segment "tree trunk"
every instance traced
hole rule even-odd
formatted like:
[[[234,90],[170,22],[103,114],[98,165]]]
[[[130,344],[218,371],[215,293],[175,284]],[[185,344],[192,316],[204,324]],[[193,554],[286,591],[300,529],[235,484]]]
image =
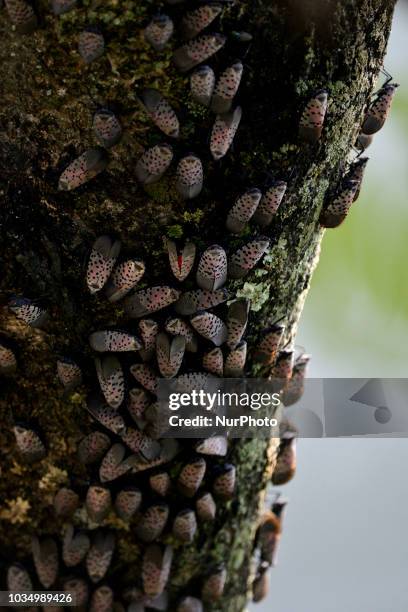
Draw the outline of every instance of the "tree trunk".
[[[323,235],[318,219],[324,202],[339,184],[384,56],[394,5],[394,0],[256,0],[227,4],[219,27],[225,33],[244,30],[254,35],[251,44],[240,43],[232,36],[212,62],[216,73],[245,52],[243,77],[238,96],[244,114],[232,148],[219,163],[210,157],[208,142],[214,115],[190,100],[188,78],[177,71],[170,61],[175,42],[156,52],[144,41],[142,30],[155,8],[149,0],[85,0],[61,17],[53,17],[45,0],[36,3],[40,26],[33,34],[19,35],[12,29],[5,10],[1,15],[1,179],[3,338],[11,342],[19,365],[14,375],[4,378],[0,436],[1,469],[0,496],[2,501],[0,537],[4,562],[28,558],[33,533],[60,537],[65,523],[53,513],[52,498],[61,485],[71,482],[82,495],[92,477],[76,457],[79,439],[93,427],[85,406],[87,393],[95,384],[93,356],[88,343],[89,331],[126,323],[123,308],[88,292],[85,282],[86,260],[96,236],[113,234],[123,243],[121,255],[142,257],[147,271],[139,287],[173,283],[161,237],[192,239],[200,251],[217,242],[231,252],[250,238],[227,235],[225,217],[236,197],[252,186],[264,188],[270,176],[288,181],[288,192],[267,234],[272,240],[268,253],[245,279],[227,282],[229,297],[246,296],[252,300],[247,338],[249,351],[259,342],[264,328],[284,318],[286,327],[284,345],[293,341]],[[244,609],[250,593],[254,539],[264,492],[275,465],[277,441],[251,440],[232,443],[227,458],[238,468],[235,499],[220,505],[214,524],[200,529],[192,544],[182,546],[166,535],[176,551],[168,587],[172,611],[181,593],[200,593],[200,583],[208,567],[221,562],[227,567],[227,583],[222,599],[207,609],[232,612]],[[176,159],[191,150],[201,157],[204,167],[204,188],[198,198],[185,202],[176,194],[173,171],[145,190],[137,183],[134,166],[145,148],[164,140],[137,101],[143,87],[157,87],[168,99],[181,118],[181,138],[173,144]],[[70,161],[95,144],[91,116],[100,105],[111,108],[121,120],[124,136],[110,151],[108,169],[74,191],[58,191],[58,178]],[[111,513],[104,523],[117,533],[116,552],[109,576],[117,600],[126,584],[140,584],[142,547],[134,533],[135,519],[128,527]],[[329,105],[323,135],[316,145],[301,144],[298,137],[299,114],[314,91],[325,87],[329,92]],[[45,436],[48,454],[42,461],[26,465],[17,454],[12,428],[15,421],[36,422]],[[25,326],[5,305],[12,294],[44,303],[50,315],[45,330]],[[82,355],[84,382],[70,397],[65,397],[55,374],[58,354]],[[77,52],[77,36],[87,23],[98,24],[105,35],[105,54],[86,66]],[[184,9],[184,4],[164,7],[177,23]],[[79,526],[89,527],[85,512],[78,512],[73,520]],[[247,375],[258,372],[248,361]],[[171,474],[181,465],[176,459]]]

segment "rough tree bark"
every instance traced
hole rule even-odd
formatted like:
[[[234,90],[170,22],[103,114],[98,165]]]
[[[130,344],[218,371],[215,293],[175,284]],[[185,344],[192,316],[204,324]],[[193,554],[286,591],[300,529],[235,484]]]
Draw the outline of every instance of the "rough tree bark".
[[[219,164],[209,159],[208,136],[213,118],[188,99],[188,79],[171,66],[171,47],[157,54],[144,42],[141,30],[156,7],[149,0],[83,0],[78,8],[56,19],[45,0],[36,3],[41,25],[35,33],[24,36],[16,34],[2,10],[0,52],[2,68],[1,143],[2,298],[4,303],[12,293],[45,302],[51,316],[45,332],[22,325],[6,307],[2,311],[1,335],[14,342],[19,368],[14,376],[3,380],[0,438],[1,555],[4,562],[28,557],[32,533],[61,534],[62,523],[56,519],[50,505],[54,492],[74,474],[78,480],[85,475],[76,458],[76,443],[89,428],[90,419],[84,406],[87,389],[94,379],[92,356],[86,340],[90,330],[123,322],[123,310],[86,292],[84,263],[94,238],[105,233],[119,237],[127,254],[136,254],[146,260],[146,285],[170,280],[161,236],[190,237],[201,247],[218,242],[231,249],[239,240],[227,238],[224,227],[226,213],[237,195],[252,186],[262,187],[268,175],[289,179],[288,194],[269,232],[273,245],[261,265],[243,281],[229,282],[229,290],[252,299],[248,344],[254,347],[266,325],[285,318],[287,342],[293,340],[323,235],[318,220],[323,201],[337,187],[384,57],[394,4],[393,0],[280,0],[240,2],[228,6],[220,26],[224,31],[243,30],[253,33],[239,95],[244,116],[232,150]],[[172,603],[188,584],[196,583],[209,563],[224,562],[229,570],[224,598],[209,610],[243,611],[250,590],[252,546],[263,493],[274,466],[277,441],[252,440],[233,444],[229,458],[238,468],[236,499],[221,507],[214,526],[202,529],[192,545],[178,547],[169,583]],[[177,152],[195,151],[205,162],[205,187],[199,198],[184,204],[175,192],[170,172],[146,194],[135,179],[134,166],[144,148],[162,139],[138,105],[137,94],[143,86],[158,86],[179,112],[183,129]],[[97,105],[110,105],[120,118],[125,132],[121,143],[111,150],[108,170],[73,193],[57,191],[58,177],[69,161],[93,144],[92,115]],[[310,94],[323,86],[331,92],[323,137],[317,146],[302,145],[297,138],[299,112]],[[115,585],[140,579],[140,548],[130,528],[111,517],[105,522],[117,531],[118,541],[112,574]],[[44,460],[29,467],[19,460],[11,430],[14,420],[37,420],[46,437],[49,452]],[[56,378],[56,355],[73,351],[84,355],[85,384],[66,400]],[[89,22],[101,25],[107,44],[103,58],[85,67],[77,53],[77,33]],[[213,61],[216,69],[241,52],[234,42]]]

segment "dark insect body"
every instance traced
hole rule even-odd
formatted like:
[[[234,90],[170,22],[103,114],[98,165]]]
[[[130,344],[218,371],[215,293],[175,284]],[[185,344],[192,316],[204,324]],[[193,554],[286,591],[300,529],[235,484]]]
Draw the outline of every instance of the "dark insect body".
[[[102,56],[105,49],[105,43],[104,38],[99,28],[92,26],[88,26],[80,33],[78,41],[78,49],[81,56],[85,63],[88,64]]]
[[[24,0],[5,0],[5,5],[10,19],[15,26],[17,31],[22,34],[26,34],[30,33],[36,29],[38,24],[37,18],[31,5]]]
[[[117,118],[111,110],[107,109],[101,109],[95,113],[93,119],[93,128],[96,136],[100,144],[106,148],[110,148],[119,142],[122,136],[122,128]]]
[[[174,26],[173,22],[169,16],[162,14],[154,16],[143,32],[145,39],[155,50],[159,51],[163,50],[169,41],[174,31]]]

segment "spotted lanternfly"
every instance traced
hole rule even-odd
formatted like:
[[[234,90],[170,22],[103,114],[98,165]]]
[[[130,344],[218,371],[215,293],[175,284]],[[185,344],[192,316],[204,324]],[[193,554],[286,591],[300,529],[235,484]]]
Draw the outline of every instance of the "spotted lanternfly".
[[[226,289],[221,289],[216,291],[198,290],[189,291],[182,294],[174,306],[176,312],[181,315],[191,315],[199,311],[210,309],[224,302],[228,299],[228,294]]]
[[[206,470],[206,461],[202,458],[197,458],[185,464],[182,468],[177,481],[177,485],[180,492],[187,497],[193,497],[200,486],[203,480]]]
[[[168,417],[160,404],[157,402],[151,405],[146,411],[145,416],[145,420],[147,421],[147,425],[144,430],[147,435],[156,440],[162,437],[168,429]]]
[[[247,191],[238,198],[228,214],[226,222],[226,227],[228,231],[238,234],[242,232],[248,222],[254,214],[262,197],[261,190],[254,188]]]
[[[152,319],[142,319],[138,324],[140,334],[142,338],[143,346],[146,351],[155,347],[156,339],[159,327],[156,321]]]
[[[14,372],[17,366],[16,358],[12,350],[8,348],[2,344],[0,344],[0,373],[4,375],[8,375]]]
[[[117,435],[121,435],[125,430],[125,424],[122,416],[118,413],[116,408],[113,408],[103,403],[97,398],[92,398],[87,401],[87,409],[96,421]]]
[[[51,0],[52,10],[55,15],[60,15],[65,13],[71,10],[76,6],[77,2],[77,0]]]
[[[58,378],[64,387],[66,392],[70,392],[80,385],[82,381],[82,374],[81,370],[77,364],[71,359],[67,357],[60,357],[57,362],[57,372]]]
[[[137,537],[141,539],[144,542],[150,543],[160,536],[167,522],[169,514],[169,508],[167,504],[162,502],[151,505],[147,508],[138,522],[135,529]]]
[[[222,377],[224,368],[224,360],[222,350],[217,347],[203,354],[202,363],[204,369],[208,372],[217,376]]]
[[[113,408],[118,408],[122,403],[124,399],[125,391],[124,375],[123,370],[119,361],[115,356],[108,356],[101,359],[96,357],[95,364],[98,380],[103,394],[108,405]]]
[[[32,327],[41,327],[47,320],[48,316],[46,311],[27,298],[20,298],[16,297],[10,299],[8,303],[8,308],[21,320]]]
[[[213,378],[210,374],[206,373],[198,372],[193,372],[195,373],[184,374],[178,377],[177,378],[177,390],[182,392],[189,393],[193,390],[199,388],[206,389],[209,383]]]
[[[191,199],[197,197],[201,191],[203,186],[203,168],[201,160],[195,155],[190,153],[179,161],[177,168],[176,179],[176,190],[183,199]]]
[[[253,359],[258,362],[267,365],[272,365],[275,363],[279,347],[282,341],[285,329],[284,325],[276,324],[262,332],[262,339],[253,353]]]
[[[158,545],[150,545],[144,552],[142,564],[142,575],[143,589],[144,593],[150,597],[157,597],[163,592],[168,580],[171,568],[173,556],[173,552],[171,546],[166,546],[164,549]]]
[[[104,330],[92,333],[89,337],[89,342],[92,349],[98,352],[120,352],[135,351],[140,349],[142,345],[138,338],[132,334],[126,332],[116,331]]]
[[[63,590],[73,595],[75,601],[76,607],[80,609],[85,607],[87,603],[89,596],[89,590],[87,582],[83,578],[71,577],[63,581]]]
[[[290,406],[299,401],[303,394],[304,390],[304,384],[307,366],[311,356],[306,354],[301,354],[296,360],[293,369],[292,375],[285,388],[282,397],[283,404],[287,407]]]
[[[131,366],[130,371],[137,381],[146,389],[152,393],[156,395],[157,385],[157,376],[153,369],[149,366],[145,364],[135,364]]]
[[[374,135],[367,135],[362,132],[360,132],[357,138],[355,145],[359,150],[364,151],[371,145],[374,137]]]
[[[282,519],[286,501],[281,502],[279,501],[273,504],[272,511],[265,514],[258,529],[257,539],[260,550],[260,554],[261,560],[272,566],[276,565],[278,545],[280,541],[282,530]]]
[[[212,33],[210,34],[205,34],[187,43],[176,50],[173,55],[173,60],[177,68],[182,72],[186,72],[200,64],[219,51],[224,45],[226,41],[226,37],[218,33]]]
[[[14,563],[8,567],[7,572],[7,589],[10,591],[31,591],[33,587],[31,578],[25,567],[18,563]]]
[[[203,583],[201,593],[202,598],[204,602],[209,603],[217,601],[221,598],[223,593],[226,581],[227,575],[226,569],[221,566],[214,571],[206,577]]]
[[[36,29],[38,24],[36,16],[31,5],[24,0],[5,0],[5,5],[10,19],[16,27],[17,32],[24,34],[29,33]]]
[[[155,182],[159,180],[169,167],[173,158],[173,151],[171,146],[165,143],[156,145],[146,150],[137,162],[135,169],[136,178],[143,185],[147,185]]]
[[[175,242],[166,238],[165,241],[165,246],[168,252],[169,261],[172,272],[177,279],[181,282],[185,280],[193,267],[196,253],[196,247],[193,242],[187,241],[182,249],[178,249]]]
[[[204,610],[202,602],[198,598],[190,596],[186,596],[181,599],[177,606],[176,612],[203,612]]]
[[[197,497],[196,502],[196,512],[199,520],[205,522],[214,520],[216,513],[216,504],[212,495],[208,492],[203,492]]]
[[[196,281],[200,288],[209,291],[215,291],[224,285],[227,279],[227,257],[223,248],[218,245],[213,245],[208,247],[201,257],[198,266],[196,277]]]
[[[225,361],[224,370],[224,377],[231,378],[238,378],[242,376],[244,372],[246,360],[247,352],[247,344],[245,341],[241,341],[227,356]]]
[[[98,485],[91,485],[88,489],[85,503],[87,512],[90,519],[95,522],[98,523],[102,522],[104,518],[108,515],[111,508],[112,502],[111,494],[108,488]]]
[[[156,341],[156,354],[157,362],[161,375],[165,378],[172,378],[176,376],[181,366],[185,351],[186,339],[182,336],[177,336],[170,339],[166,333],[162,332],[158,334]]]
[[[262,227],[270,225],[281,203],[287,188],[287,183],[283,181],[275,181],[271,187],[267,191],[262,198],[260,203],[253,217],[253,220]]]
[[[211,110],[217,114],[223,114],[229,112],[232,106],[233,100],[238,90],[241,81],[243,70],[243,66],[241,62],[235,62],[234,64],[225,69],[218,79],[216,84],[211,102]]]
[[[135,259],[125,261],[116,266],[114,269],[106,287],[105,292],[110,302],[116,302],[125,296],[142,278],[145,272],[145,265],[142,260]]]
[[[102,483],[115,480],[128,472],[132,468],[134,459],[131,456],[125,459],[126,448],[121,444],[114,444],[109,451],[108,451],[103,459],[99,469],[99,476]]]
[[[225,156],[231,146],[240,123],[242,115],[242,111],[241,107],[237,107],[234,111],[221,115],[217,115],[215,122],[212,129],[210,141],[210,150],[213,157],[216,161]]]
[[[160,444],[147,435],[147,427],[145,427],[144,431],[130,427],[128,427],[122,436],[122,440],[130,450],[134,453],[142,454],[148,461],[155,459],[160,455]]]
[[[212,456],[225,456],[227,452],[227,439],[222,436],[214,436],[209,438],[201,440],[196,444],[194,448],[197,453]]]
[[[253,603],[257,603],[265,599],[268,594],[269,588],[269,580],[267,571],[263,567],[263,569],[257,576],[252,584]]]
[[[215,496],[223,500],[228,500],[232,498],[234,494],[236,481],[236,469],[234,465],[230,464],[225,464],[221,466],[217,466],[217,474],[214,480],[213,485],[213,492]]]
[[[92,594],[91,599],[89,607],[89,612],[112,612],[114,599],[114,594],[111,588],[107,585],[100,585]]]
[[[129,413],[133,420],[137,423],[143,415],[145,411],[150,404],[150,400],[147,392],[143,389],[138,388],[134,388],[129,391],[129,397],[127,407]]]
[[[113,112],[108,109],[100,109],[93,115],[93,129],[99,144],[107,148],[109,148],[115,145],[120,141],[122,134],[122,128],[117,118]]]
[[[56,515],[63,518],[68,518],[72,516],[77,509],[79,505],[79,497],[77,493],[71,489],[66,487],[62,487],[56,494],[53,501],[53,504]]]
[[[179,318],[171,318],[166,321],[165,330],[170,334],[174,336],[184,336],[186,343],[185,350],[191,352],[197,352],[197,340],[192,329],[187,322]]]
[[[158,90],[150,88],[142,90],[141,99],[143,104],[154,123],[163,133],[170,137],[178,138],[180,126],[179,125],[179,121],[175,112],[167,101]]]
[[[46,449],[39,435],[33,430],[21,424],[18,424],[13,427],[13,432],[15,436],[17,448],[22,458],[28,463],[33,463],[42,460],[46,455]]]
[[[365,157],[360,157],[351,165],[347,175],[348,180],[354,181],[358,181],[358,188],[354,196],[353,203],[357,200],[359,196],[364,175],[365,171],[369,158]]]
[[[86,279],[88,288],[91,294],[94,294],[102,289],[109,277],[113,269],[115,263],[120,251],[121,243],[113,240],[108,236],[104,235],[99,237],[93,244],[88,263]]]
[[[110,438],[104,433],[97,431],[93,431],[84,438],[79,443],[77,452],[80,462],[86,464],[91,464],[101,460],[110,447],[111,443]]]
[[[379,131],[383,126],[388,116],[394,96],[399,85],[395,83],[390,83],[381,88],[374,101],[370,106],[367,111],[362,125],[361,130],[365,135],[372,135]]]
[[[181,30],[183,37],[188,40],[193,38],[196,36],[211,23],[215,20],[215,19],[222,11],[222,6],[219,4],[207,4],[185,14],[183,17],[181,24]]]
[[[171,478],[167,472],[159,472],[154,474],[149,477],[149,484],[152,490],[157,494],[163,497],[167,496],[170,490],[171,486]]]
[[[107,167],[108,159],[107,153],[104,148],[96,147],[86,151],[73,161],[64,171],[59,178],[58,189],[62,191],[69,191],[77,188],[95,177]]]
[[[105,46],[104,38],[101,31],[95,26],[91,25],[87,27],[80,33],[78,41],[78,50],[84,62],[88,64],[103,55]]]
[[[205,106],[209,107],[215,84],[215,74],[211,67],[204,65],[199,67],[191,74],[190,81],[190,89],[191,95],[194,101]]]
[[[55,582],[58,575],[59,562],[58,561],[58,551],[56,543],[52,538],[46,538],[39,540],[35,535],[32,539],[32,551],[33,559],[38,578],[43,587],[49,589]]]
[[[229,276],[234,279],[242,278],[248,274],[256,265],[265,253],[269,246],[270,242],[269,238],[262,236],[260,236],[247,243],[232,255],[229,261]]]
[[[312,144],[318,141],[321,135],[327,109],[328,98],[328,94],[326,90],[320,90],[310,99],[302,113],[299,124],[299,136],[301,140]]]
[[[135,453],[141,453],[148,461],[156,458],[159,456],[161,448],[159,443],[151,438],[144,432],[131,428],[127,428],[126,433],[122,437],[123,442],[127,445],[130,450]]]
[[[248,299],[242,298],[231,303],[228,309],[227,322],[228,336],[227,341],[227,345],[230,350],[235,349],[241,341],[246,329],[248,321],[248,315],[250,306],[250,302]]]
[[[294,477],[296,470],[296,437],[290,437],[288,438],[283,438],[280,443],[277,460],[272,476],[272,484],[279,486],[287,483]]]
[[[159,51],[163,50],[173,34],[174,30],[174,24],[171,18],[164,14],[159,14],[154,16],[143,32],[145,39],[155,50]]]
[[[204,312],[196,315],[191,318],[191,323],[194,328],[200,335],[209,340],[216,346],[222,345],[227,340],[227,328],[224,322],[219,317],[212,313]]]
[[[158,467],[173,460],[177,456],[180,451],[180,446],[177,440],[171,439],[164,439],[160,441],[161,451],[159,456],[157,459],[150,461],[146,461],[143,457],[139,457],[139,461],[135,461],[133,472],[140,472]]]
[[[93,583],[97,583],[104,577],[108,570],[113,556],[115,545],[115,538],[112,532],[104,533],[101,531],[97,531],[93,538],[91,547],[86,558],[86,566],[88,574]]]
[[[177,514],[173,522],[172,529],[172,533],[174,537],[181,541],[185,543],[191,543],[193,540],[197,530],[197,523],[196,516],[194,511],[190,509],[184,509]]]
[[[121,519],[125,521],[129,521],[137,511],[141,505],[142,497],[140,490],[134,487],[129,487],[124,489],[123,489],[117,494],[114,505],[116,512]]]
[[[90,547],[90,540],[86,532],[80,532],[74,535],[74,529],[73,525],[68,525],[68,526],[63,539],[62,554],[63,561],[67,567],[73,567],[79,564],[85,557]]]
[[[281,390],[286,389],[286,386],[292,375],[294,363],[294,354],[293,350],[289,349],[290,350],[281,350],[278,355],[276,362],[272,368],[269,375],[269,380],[272,380],[278,384]]]
[[[128,315],[133,318],[139,318],[167,307],[180,298],[180,292],[168,286],[155,286],[139,291],[126,299],[124,306]]]
[[[323,209],[320,216],[319,221],[322,227],[329,228],[336,228],[345,220],[359,188],[359,182],[355,180],[344,180],[340,189],[335,196],[332,202]]]

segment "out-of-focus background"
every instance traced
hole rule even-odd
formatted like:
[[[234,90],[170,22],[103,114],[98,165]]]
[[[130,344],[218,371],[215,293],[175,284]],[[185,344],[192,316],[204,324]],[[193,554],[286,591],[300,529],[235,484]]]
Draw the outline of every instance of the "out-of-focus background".
[[[407,525],[408,485],[405,474],[408,463],[408,438],[355,439],[303,439],[298,442],[298,471],[294,480],[280,490],[290,499],[285,521],[278,566],[270,571],[270,594],[263,603],[251,606],[251,610],[265,612],[408,612],[408,529]],[[361,196],[344,224],[336,230],[328,230],[324,238],[321,259],[312,283],[297,340],[313,357],[308,376],[321,377],[408,377],[408,285],[406,273],[408,254],[408,4],[400,0],[397,6],[385,67],[401,85],[394,101],[390,118],[366,153],[370,157]]]
[[[400,85],[394,100],[390,116],[383,129],[375,135],[373,143],[366,152],[369,160],[360,197],[341,227],[326,232],[323,242],[320,262],[313,278],[310,292],[307,299],[297,342],[314,354],[308,375],[334,377],[405,377],[408,373],[407,355],[408,289],[406,266],[408,258],[408,3],[401,0],[397,4],[385,67]],[[386,78],[381,75],[379,84]]]

